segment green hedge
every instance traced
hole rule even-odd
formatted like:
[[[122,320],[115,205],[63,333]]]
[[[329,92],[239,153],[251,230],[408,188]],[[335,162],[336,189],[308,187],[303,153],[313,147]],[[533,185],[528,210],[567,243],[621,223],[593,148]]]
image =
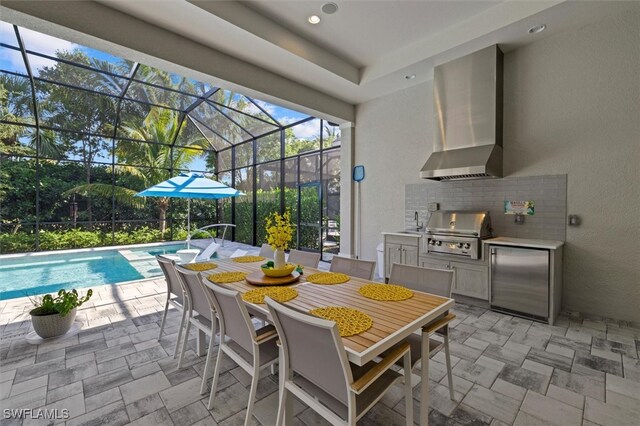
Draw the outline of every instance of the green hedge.
[[[181,213],[178,218],[180,226],[174,227],[173,236],[168,228],[163,237],[157,226],[124,225],[112,235],[110,225],[100,229],[96,226],[92,229],[81,229],[55,228],[40,231],[40,251],[55,250],[157,242],[169,239],[182,240],[186,239],[186,230],[180,227],[186,225],[182,220]],[[247,244],[252,244],[253,225],[257,228],[257,246],[266,242],[264,219],[273,212],[280,210],[280,190],[266,191],[259,190],[256,195],[257,201],[257,215],[254,223],[252,198],[250,194],[242,199],[247,201],[237,200],[235,216],[236,229],[235,240]],[[19,230],[15,232],[0,233],[0,253],[16,253],[31,252],[35,250],[35,235],[33,231]],[[303,191],[301,202],[301,223],[316,223],[319,217],[319,204],[317,195],[310,191]],[[318,230],[314,227],[304,227],[295,231],[300,233],[300,247],[318,249]],[[293,220],[297,222],[297,189],[285,188],[285,204],[291,211]],[[231,201],[224,201],[222,221],[229,221],[231,205]],[[202,223],[215,223],[208,218],[199,220]],[[208,214],[213,215],[215,210],[209,207]],[[292,248],[296,248],[296,234]]]
[[[40,231],[39,237],[40,241],[40,250],[44,251],[94,247],[148,243],[163,241],[169,239],[171,234],[168,230],[163,238],[158,229],[145,226],[127,231],[117,231],[112,235],[111,231],[93,230],[94,231],[76,229],[64,230]],[[31,252],[35,250],[35,233],[19,232],[15,233],[0,233],[0,254]],[[186,230],[176,229],[171,240],[186,240]]]

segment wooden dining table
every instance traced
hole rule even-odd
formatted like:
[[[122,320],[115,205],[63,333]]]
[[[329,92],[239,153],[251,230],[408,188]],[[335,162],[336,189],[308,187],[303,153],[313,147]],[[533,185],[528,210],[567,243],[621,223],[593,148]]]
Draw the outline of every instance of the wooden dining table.
[[[283,304],[305,311],[326,306],[339,306],[358,309],[371,317],[374,323],[371,328],[357,335],[342,338],[349,361],[359,366],[376,359],[385,351],[404,340],[411,334],[443,319],[455,303],[452,299],[414,290],[414,296],[404,301],[379,301],[366,298],[359,293],[358,288],[372,281],[352,277],[344,284],[320,285],[307,282],[306,277],[314,273],[324,272],[314,268],[304,267],[304,272],[298,281],[290,285],[297,289],[299,296]],[[236,262],[232,259],[214,259],[217,268],[203,272],[204,277],[217,272],[257,272],[265,261],[246,263]],[[420,425],[428,425],[429,397],[428,392],[429,358],[423,356],[421,371]],[[257,316],[270,321],[270,317],[266,304],[247,303],[248,311]],[[260,287],[243,280],[223,285],[232,288],[242,293]],[[428,333],[423,333],[422,353],[428,353],[429,342]]]

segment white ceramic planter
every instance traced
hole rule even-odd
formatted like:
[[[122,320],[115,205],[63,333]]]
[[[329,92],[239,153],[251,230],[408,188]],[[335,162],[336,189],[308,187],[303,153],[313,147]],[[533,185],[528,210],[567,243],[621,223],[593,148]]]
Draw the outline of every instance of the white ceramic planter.
[[[58,314],[42,315],[31,315],[32,323],[35,332],[41,337],[46,339],[63,335],[71,328],[76,317],[77,308],[75,308],[63,317]]]

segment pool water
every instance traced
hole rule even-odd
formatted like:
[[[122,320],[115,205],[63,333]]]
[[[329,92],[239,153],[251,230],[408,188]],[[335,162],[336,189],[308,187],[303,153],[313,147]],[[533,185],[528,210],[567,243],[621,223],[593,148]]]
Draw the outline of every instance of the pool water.
[[[108,284],[112,284],[163,275],[155,259],[155,255],[170,254],[184,248],[184,243],[158,246],[133,248],[124,250],[99,250],[91,252],[52,254],[1,259],[0,264],[0,300],[58,292],[60,288],[69,289],[75,288],[79,289]],[[124,251],[134,255],[135,260],[129,260],[119,252]]]

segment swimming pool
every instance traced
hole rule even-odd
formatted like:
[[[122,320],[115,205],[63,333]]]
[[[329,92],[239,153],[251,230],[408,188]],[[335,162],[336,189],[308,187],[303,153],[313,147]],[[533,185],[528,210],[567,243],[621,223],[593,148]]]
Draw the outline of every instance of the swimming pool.
[[[77,250],[72,252],[56,253],[37,253],[17,256],[11,255],[0,259],[0,300],[58,292],[60,288],[70,289],[74,288],[78,289],[107,284],[113,284],[163,275],[154,256],[161,254],[172,254],[186,246],[182,243],[173,243],[139,246]]]

